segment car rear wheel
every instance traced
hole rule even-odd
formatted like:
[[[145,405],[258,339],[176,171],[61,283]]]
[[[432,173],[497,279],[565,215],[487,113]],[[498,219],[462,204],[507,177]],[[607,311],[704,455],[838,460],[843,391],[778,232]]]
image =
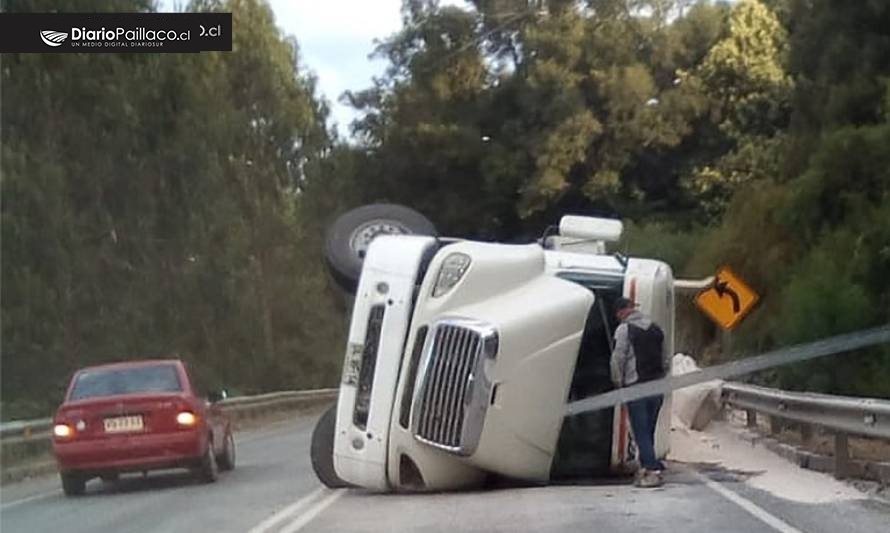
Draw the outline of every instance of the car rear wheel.
[[[227,471],[234,469],[235,465],[235,444],[233,436],[231,432],[226,432],[224,451],[217,460],[220,470]]]
[[[79,496],[84,494],[85,490],[86,479],[82,476],[76,473],[62,473],[60,474],[63,491],[66,496]]]
[[[312,467],[319,480],[326,486],[330,488],[342,488],[351,486],[336,474],[333,461],[334,439],[336,427],[336,404],[328,409],[319,419],[314,429],[312,436],[310,452]]]
[[[213,448],[213,443],[208,441],[207,449],[198,472],[198,478],[205,483],[212,483],[218,480],[219,474],[219,468]]]
[[[410,208],[394,204],[371,204],[354,209],[343,214],[328,228],[325,244],[325,260],[332,277],[343,290],[350,294],[354,293],[357,287],[365,254],[371,241],[379,235],[423,235],[436,236],[437,232],[434,226],[425,216]]]

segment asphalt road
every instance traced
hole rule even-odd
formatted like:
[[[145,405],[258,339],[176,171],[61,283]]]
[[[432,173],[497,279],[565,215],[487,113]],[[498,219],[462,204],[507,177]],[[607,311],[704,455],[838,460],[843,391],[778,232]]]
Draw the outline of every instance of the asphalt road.
[[[380,495],[357,490],[332,491],[319,487],[308,460],[309,440],[314,419],[303,418],[237,435],[237,468],[212,485],[202,485],[179,473],[162,473],[123,479],[115,484],[89,483],[87,496],[69,499],[62,495],[53,476],[4,487],[0,496],[0,529],[4,533],[27,532],[77,533],[82,532],[224,532],[251,533],[313,531],[325,532],[418,531],[449,532],[628,531],[812,532],[817,533],[890,531],[890,505],[867,498],[815,504],[797,503],[754,488],[743,480],[757,472],[730,472],[718,466],[672,463],[666,486],[655,490],[638,490],[624,480],[599,480],[582,485],[501,489],[466,493],[411,495]]]

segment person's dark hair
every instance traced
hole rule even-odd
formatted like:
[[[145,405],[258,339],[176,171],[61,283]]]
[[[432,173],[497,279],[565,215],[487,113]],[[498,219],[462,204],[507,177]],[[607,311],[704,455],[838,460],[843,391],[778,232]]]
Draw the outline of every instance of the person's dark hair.
[[[620,297],[615,300],[614,305],[614,313],[618,314],[617,313],[622,310],[630,308],[632,309],[635,308],[634,302],[629,299],[622,297]]]

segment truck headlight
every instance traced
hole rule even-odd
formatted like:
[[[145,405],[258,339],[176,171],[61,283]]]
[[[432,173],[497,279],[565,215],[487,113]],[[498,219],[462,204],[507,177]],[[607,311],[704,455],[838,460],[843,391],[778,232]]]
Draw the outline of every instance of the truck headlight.
[[[432,296],[437,297],[444,295],[452,289],[462,278],[470,266],[471,259],[468,255],[461,253],[452,253],[446,257],[441,266],[433,289]]]

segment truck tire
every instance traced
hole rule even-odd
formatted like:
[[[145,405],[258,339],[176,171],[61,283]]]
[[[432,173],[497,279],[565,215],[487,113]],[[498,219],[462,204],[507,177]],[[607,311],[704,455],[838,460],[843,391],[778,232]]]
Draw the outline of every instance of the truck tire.
[[[406,234],[436,236],[437,232],[433,224],[425,216],[410,208],[395,204],[370,204],[349,211],[338,217],[328,229],[325,242],[325,261],[332,276],[338,285],[348,293],[353,294],[357,288],[364,256],[371,241],[379,235]]]
[[[333,457],[336,423],[336,404],[328,409],[318,420],[312,434],[310,456],[313,469],[319,480],[326,486],[330,488],[342,488],[351,486],[337,476],[334,466]]]

